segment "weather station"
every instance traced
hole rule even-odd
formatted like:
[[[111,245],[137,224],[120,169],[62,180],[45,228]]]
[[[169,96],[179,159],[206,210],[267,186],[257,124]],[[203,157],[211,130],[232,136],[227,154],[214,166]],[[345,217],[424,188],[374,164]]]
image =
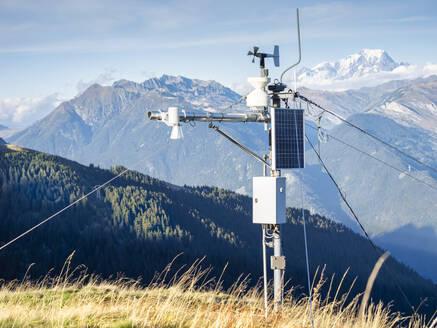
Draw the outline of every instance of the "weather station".
[[[105,325],[124,323],[131,326],[166,326],[176,324],[211,326],[291,326],[321,326],[388,327],[399,326],[437,328],[437,289],[432,279],[433,259],[430,254],[435,195],[422,192],[417,182],[437,192],[437,169],[432,150],[436,140],[432,129],[435,77],[426,75],[428,65],[421,69],[420,78],[394,81],[390,79],[375,86],[366,85],[373,76],[378,83],[381,72],[396,72],[404,63],[396,63],[382,50],[365,49],[340,61],[316,66],[299,75],[300,81],[307,86],[343,85],[353,74],[353,81],[368,86],[364,89],[333,93],[328,90],[305,91],[321,100],[320,104],[297,91],[295,69],[293,86],[287,86],[283,77],[302,62],[299,13],[296,9],[298,60],[292,65],[280,66],[280,47],[273,42],[265,49],[248,44],[247,65],[257,69],[247,80],[252,90],[236,102],[236,94],[214,82],[164,76],[139,83],[122,79],[109,86],[93,85],[75,98],[56,107],[50,114],[11,136],[20,146],[6,144],[0,137],[0,209],[7,214],[0,227],[0,263],[6,263],[0,285],[3,292],[14,296],[14,305],[4,323],[50,322],[53,326],[66,319],[74,326],[87,322]],[[235,278],[235,271],[263,271],[264,321],[258,300],[258,284],[249,291],[240,276],[227,291],[221,277],[212,282],[208,270],[202,270],[197,259],[186,271],[183,266],[168,279],[178,245],[184,250],[197,248],[201,253],[222,244],[224,249],[213,252],[216,265],[236,258],[229,273]],[[192,171],[203,171],[197,181],[214,172],[223,185],[246,188],[252,183],[252,198],[233,197],[238,208],[219,209],[220,203],[231,196],[212,194],[215,207],[209,209],[210,195],[197,197],[189,190],[145,175],[135,169],[145,164],[146,172],[172,177],[166,170],[189,166]],[[179,163],[187,148],[182,147],[184,126],[196,127],[196,122],[206,122],[211,135],[218,134],[234,145],[224,148],[222,143],[212,145],[226,155],[207,158],[209,167],[192,166],[192,160],[208,155],[201,151]],[[317,255],[312,266],[327,264],[331,276],[326,292],[320,289],[326,275],[314,269],[314,276],[320,283],[312,284],[305,217],[312,205],[322,214],[312,216],[313,248]],[[102,287],[96,298],[92,292],[87,304],[73,300],[61,308],[52,299],[53,281],[61,281],[60,300],[64,300],[64,288],[87,291],[88,286]],[[286,270],[296,269],[293,281],[300,284],[301,259],[305,259],[308,297],[284,297]],[[130,293],[123,299],[116,297],[109,306],[98,296],[127,288],[134,294],[152,295],[132,303]],[[230,157],[235,145],[258,162],[259,176],[252,176],[248,162]],[[298,254],[297,237],[287,260],[284,252],[298,225],[302,228],[305,255]],[[197,299],[197,293],[208,292],[207,302],[187,302],[171,289],[190,284],[188,299]],[[147,143],[159,122],[168,125],[170,141],[157,140],[156,144]],[[193,210],[220,226],[205,225],[200,231],[193,223],[198,217],[180,223],[180,218],[192,216]],[[406,257],[393,258],[383,265],[390,254],[377,245],[387,245],[394,250],[425,261],[412,262]],[[58,144],[59,130],[64,141],[50,155],[22,147],[45,147],[46,143]],[[131,167],[117,166],[109,170],[72,161],[89,158],[105,166],[119,162]],[[78,250],[80,265],[70,271],[73,251],[61,267],[63,257],[74,249]],[[112,280],[112,270],[133,276],[144,276],[141,280]],[[58,156],[66,142],[73,151],[76,157],[68,160]],[[93,312],[77,317],[84,305],[94,309],[96,304],[103,306],[98,317]],[[64,219],[29,239],[31,233],[62,215]],[[36,289],[49,298],[29,302],[27,295]],[[141,237],[133,244],[123,242],[131,236],[123,233],[124,227]],[[211,145],[209,141],[194,139],[189,142],[202,150]],[[94,242],[104,257],[87,255],[87,251]],[[295,205],[299,193],[301,198],[300,210],[287,208],[287,200]],[[0,308],[8,310],[11,302],[0,297]],[[198,248],[214,231],[209,248]],[[96,240],[94,227],[108,232]],[[154,274],[156,266],[168,262],[161,274]],[[143,251],[134,258],[128,257],[133,247]],[[161,154],[171,144],[178,154]],[[159,163],[171,157],[174,162],[161,169]],[[54,122],[56,127],[47,135],[44,127]],[[313,314],[312,289],[318,291]],[[286,180],[291,172],[296,173],[294,181]],[[160,201],[163,196],[174,198],[172,202]],[[306,158],[305,146],[315,157]],[[40,262],[36,272],[29,272],[34,264]],[[193,252],[184,259],[190,260],[200,252]],[[415,246],[424,239],[426,245],[420,249]],[[173,243],[160,243],[161,235]],[[363,292],[363,279],[371,271]],[[53,269],[60,267],[60,273],[52,277]],[[246,214],[252,201],[251,220]],[[178,183],[180,176],[175,174],[171,182]],[[335,297],[329,293],[337,282]],[[242,123],[250,124],[251,130],[244,130]],[[42,280],[43,269],[48,265],[49,270]],[[124,156],[131,150],[138,152],[133,156]],[[351,203],[342,187],[350,191]],[[357,222],[357,232],[348,222]],[[122,310],[104,313],[105,308]],[[364,95],[352,100],[354,92]],[[328,147],[321,152],[321,145],[328,142]],[[344,282],[351,283],[344,294]],[[96,129],[80,128],[95,124]],[[322,127],[323,117],[330,124]],[[65,173],[59,177],[57,166]],[[138,256],[143,259],[130,266]],[[332,67],[339,67],[331,77]],[[416,238],[402,238],[406,233]],[[397,238],[400,243],[386,243]],[[346,269],[340,280],[336,276]],[[354,211],[353,202],[361,207]],[[292,211],[293,223],[287,216]],[[366,221],[358,218],[361,211]],[[329,166],[337,166],[331,174]]]
[[[300,169],[305,167],[304,112],[301,108],[290,108],[289,103],[295,103],[295,93],[291,90],[285,91],[287,87],[283,82],[283,77],[285,73],[300,63],[301,57],[299,18],[299,13],[297,9],[297,28],[299,57],[297,62],[283,71],[279,79],[270,84],[269,72],[266,68],[267,59],[272,59],[275,67],[279,67],[279,46],[274,46],[273,53],[265,53],[260,51],[259,47],[255,47],[247,54],[254,57],[252,62],[259,61],[260,76],[247,78],[254,90],[246,96],[246,103],[248,110],[234,113],[194,112],[190,113],[175,107],[169,107],[167,112],[157,111],[151,111],[147,113],[149,119],[161,121],[172,128],[170,139],[179,139],[183,137],[181,123],[196,121],[208,122],[209,127],[239,147],[263,165],[263,176],[253,177],[253,208],[252,215],[254,224],[260,224],[262,229],[263,268],[264,278],[264,297],[266,316],[268,307],[267,261],[267,247],[273,249],[273,254],[270,258],[270,266],[273,271],[273,293],[274,309],[279,310],[283,301],[283,285],[286,260],[282,252],[281,233],[281,224],[286,224],[286,178],[281,176],[281,169]],[[218,127],[214,122],[240,122],[263,123],[269,143],[269,148],[263,157],[257,154]]]

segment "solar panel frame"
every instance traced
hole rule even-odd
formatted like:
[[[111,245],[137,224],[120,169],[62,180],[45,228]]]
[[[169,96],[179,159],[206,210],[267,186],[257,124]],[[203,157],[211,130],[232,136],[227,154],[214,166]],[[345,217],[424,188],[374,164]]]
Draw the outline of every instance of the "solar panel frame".
[[[282,169],[305,168],[305,136],[304,109],[271,108],[272,154],[272,169]],[[296,126],[297,128],[297,144],[296,141]]]

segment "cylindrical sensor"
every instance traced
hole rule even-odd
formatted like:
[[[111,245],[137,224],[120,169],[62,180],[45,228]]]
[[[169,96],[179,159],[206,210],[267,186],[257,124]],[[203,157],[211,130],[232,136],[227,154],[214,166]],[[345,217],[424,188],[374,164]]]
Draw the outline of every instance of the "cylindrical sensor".
[[[178,126],[179,124],[179,117],[178,108],[176,107],[169,107],[168,110],[168,124],[171,126]]]

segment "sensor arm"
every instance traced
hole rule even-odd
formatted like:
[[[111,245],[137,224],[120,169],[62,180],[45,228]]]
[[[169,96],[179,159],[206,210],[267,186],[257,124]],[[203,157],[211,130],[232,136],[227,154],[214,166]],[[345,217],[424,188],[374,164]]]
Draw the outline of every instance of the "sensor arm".
[[[246,152],[257,160],[270,168],[271,168],[271,165],[255,153],[221,130],[216,126],[211,121],[226,122],[257,122],[266,123],[270,122],[270,116],[266,113],[244,113],[240,114],[226,115],[223,113],[208,113],[204,114],[192,113],[188,113],[184,112],[183,115],[179,115],[179,122],[200,121],[204,121],[209,122],[209,128],[211,128]],[[155,112],[149,111],[147,114],[150,120],[166,121],[168,113],[159,112]]]
[[[179,122],[199,121],[203,121],[210,122],[214,121],[221,122],[249,122],[270,123],[270,116],[266,113],[253,113],[255,112],[243,113],[228,114],[220,113],[196,113],[193,112],[189,113],[183,113],[179,115]],[[157,120],[162,121],[166,118],[162,117],[167,114],[166,113],[154,111],[150,111],[147,113],[149,120]]]
[[[238,141],[227,134],[221,130],[216,126],[210,122],[209,124],[209,128],[211,128],[230,141],[236,145],[241,149],[262,163],[270,168],[271,168],[271,165],[259,156],[249,149],[243,145],[238,142]]]

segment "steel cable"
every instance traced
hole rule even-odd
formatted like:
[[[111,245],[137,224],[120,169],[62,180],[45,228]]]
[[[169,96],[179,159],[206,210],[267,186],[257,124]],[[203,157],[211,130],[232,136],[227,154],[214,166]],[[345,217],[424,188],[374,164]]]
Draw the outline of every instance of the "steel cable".
[[[379,256],[383,254],[383,253],[374,243],[363,226],[355,212],[347,200],[338,184],[326,166],[324,162],[320,156],[317,152],[314,146],[306,134],[305,136],[312,149],[316,155],[320,163],[328,175],[338,191],[340,196],[350,211],[358,225],[377,254]],[[391,271],[389,271],[391,276],[392,276],[397,287],[401,293],[406,302],[415,314],[414,306],[411,303],[403,290],[397,281],[397,280]],[[387,266],[387,270],[389,270]]]
[[[352,123],[344,118],[338,114],[321,106],[309,99],[299,93],[295,92],[295,96],[312,105],[332,115],[348,125],[356,129],[362,133],[379,142],[393,150],[412,160],[429,169],[436,173],[437,173],[437,169],[431,166],[409,154],[399,148],[395,146],[375,135]]]
[[[115,176],[105,182],[86,194],[82,196],[76,200],[50,216],[30,228],[14,238],[0,247],[0,251],[17,241],[31,232],[62,213],[81,201],[87,198],[94,193],[100,190],[104,187],[120,177],[129,171],[131,171],[134,169],[125,169]],[[134,167],[143,161],[144,161],[155,155],[159,151],[163,149],[166,145],[159,148],[144,158],[136,162],[133,166]]]

